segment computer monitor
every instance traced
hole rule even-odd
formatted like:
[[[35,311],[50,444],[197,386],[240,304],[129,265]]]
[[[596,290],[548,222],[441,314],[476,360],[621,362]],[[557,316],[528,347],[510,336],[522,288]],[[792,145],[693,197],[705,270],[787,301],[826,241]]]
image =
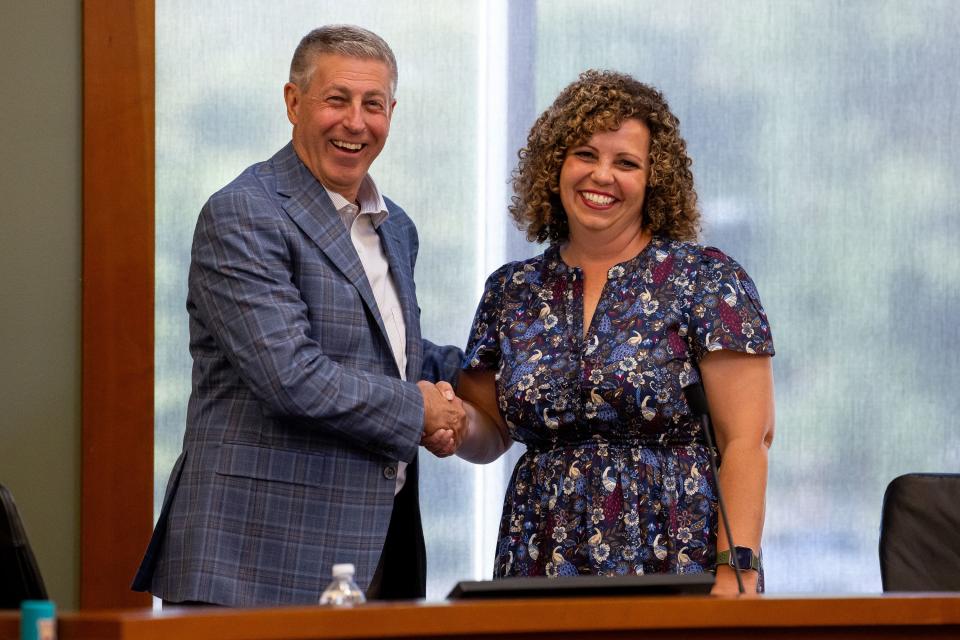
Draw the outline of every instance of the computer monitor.
[[[47,592],[15,503],[12,494],[7,488],[0,484],[0,609],[18,609],[22,600],[33,599],[47,600]]]

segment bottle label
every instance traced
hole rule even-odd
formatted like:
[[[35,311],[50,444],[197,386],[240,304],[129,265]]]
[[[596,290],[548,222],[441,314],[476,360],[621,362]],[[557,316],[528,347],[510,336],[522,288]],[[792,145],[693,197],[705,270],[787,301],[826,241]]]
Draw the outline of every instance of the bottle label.
[[[56,624],[54,619],[48,619],[42,619],[37,621],[37,640],[56,640]]]

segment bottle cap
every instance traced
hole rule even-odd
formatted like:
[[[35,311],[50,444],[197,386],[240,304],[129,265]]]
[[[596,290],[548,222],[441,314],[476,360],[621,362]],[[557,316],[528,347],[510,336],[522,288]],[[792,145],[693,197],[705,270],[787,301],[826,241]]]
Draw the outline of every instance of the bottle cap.
[[[335,577],[352,577],[355,572],[355,566],[351,563],[334,564],[332,570],[332,575]]]
[[[55,617],[55,605],[52,601],[46,600],[25,600],[21,602],[21,612],[25,614],[29,614],[36,619]]]

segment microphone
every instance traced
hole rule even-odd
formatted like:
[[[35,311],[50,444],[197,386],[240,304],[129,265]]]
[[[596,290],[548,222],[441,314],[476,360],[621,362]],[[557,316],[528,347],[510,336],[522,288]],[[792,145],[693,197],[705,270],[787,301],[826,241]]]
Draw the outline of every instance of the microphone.
[[[702,383],[698,382],[687,386],[682,389],[693,416],[699,417],[700,422],[705,438],[711,467],[716,484],[716,491],[720,515],[722,519],[734,566],[739,593],[744,595],[745,591],[740,573],[741,570],[726,511],[725,504],[720,486],[718,465],[716,461],[713,432],[707,401]]]

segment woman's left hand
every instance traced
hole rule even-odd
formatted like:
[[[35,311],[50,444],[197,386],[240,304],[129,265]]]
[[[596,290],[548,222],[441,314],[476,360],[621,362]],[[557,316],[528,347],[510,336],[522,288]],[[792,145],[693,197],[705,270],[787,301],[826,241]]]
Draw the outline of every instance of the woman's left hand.
[[[735,596],[739,595],[739,588],[737,583],[735,571],[731,567],[721,566],[717,568],[716,580],[711,590],[711,595],[718,596]],[[744,591],[744,595],[756,595],[758,576],[758,572],[751,570],[741,572],[741,579],[743,583]]]

